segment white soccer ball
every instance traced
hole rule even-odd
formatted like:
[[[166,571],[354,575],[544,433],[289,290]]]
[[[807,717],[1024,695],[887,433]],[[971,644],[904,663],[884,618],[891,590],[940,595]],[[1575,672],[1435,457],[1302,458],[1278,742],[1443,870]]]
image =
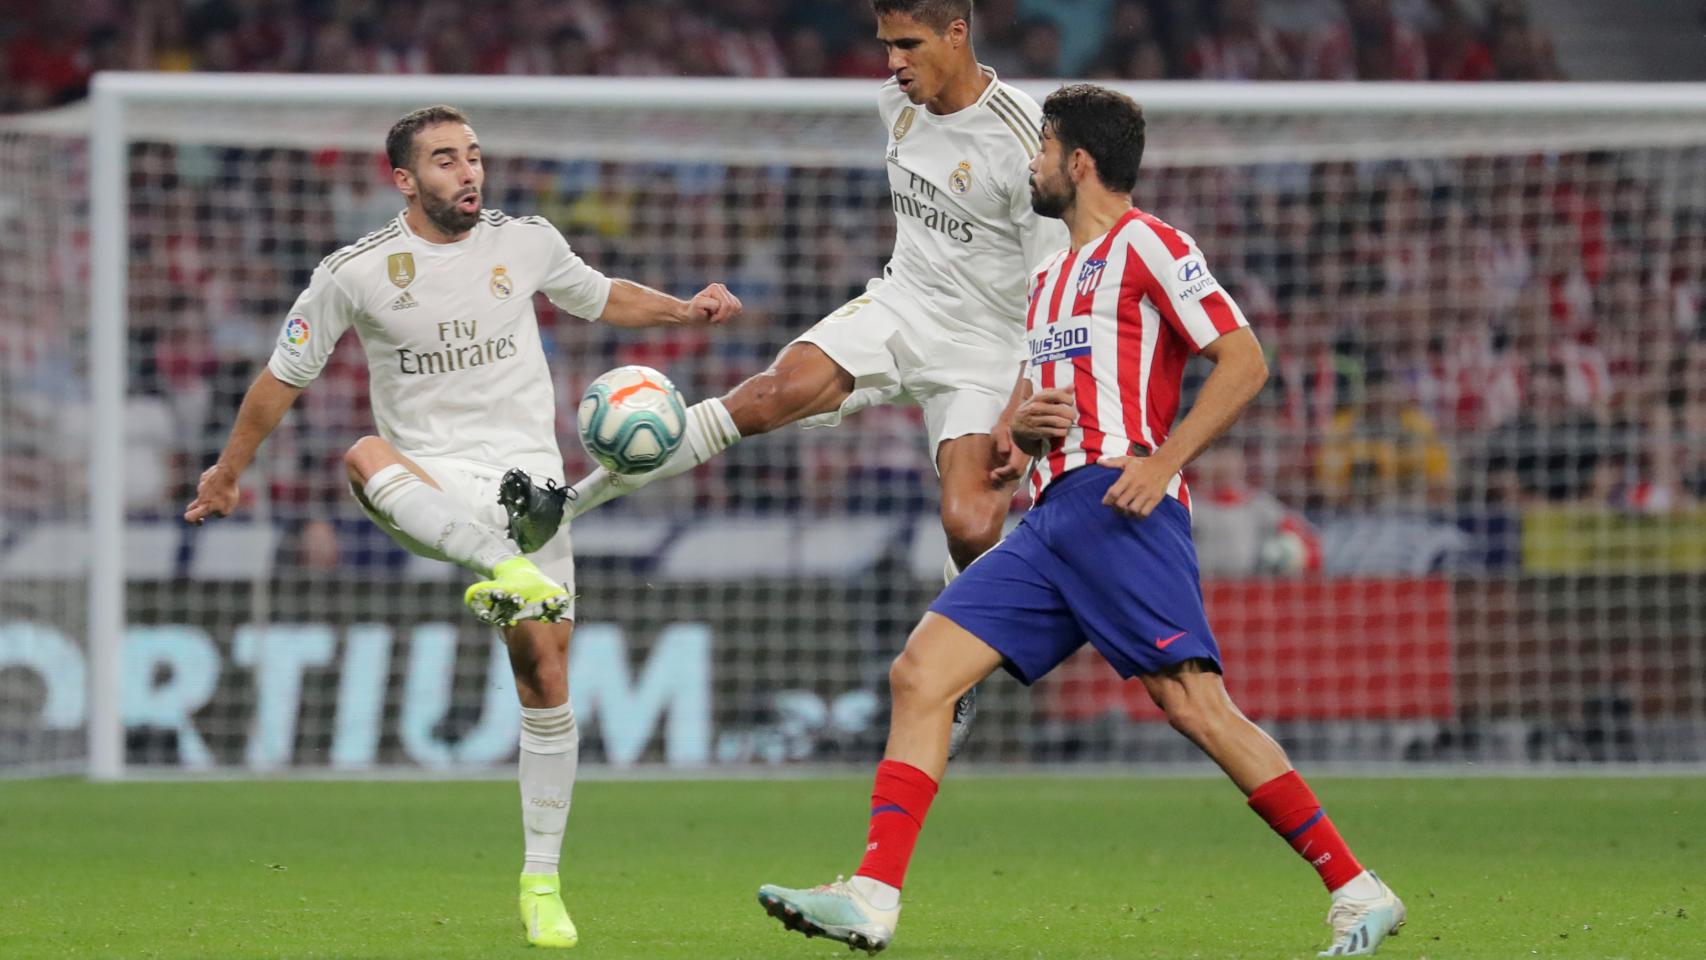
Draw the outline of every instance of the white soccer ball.
[[[665,375],[654,369],[638,365],[615,368],[598,377],[584,392],[578,411],[578,427],[583,446],[592,457],[611,472],[629,475],[642,474],[657,468],[680,446],[686,426],[686,409],[682,395]]]

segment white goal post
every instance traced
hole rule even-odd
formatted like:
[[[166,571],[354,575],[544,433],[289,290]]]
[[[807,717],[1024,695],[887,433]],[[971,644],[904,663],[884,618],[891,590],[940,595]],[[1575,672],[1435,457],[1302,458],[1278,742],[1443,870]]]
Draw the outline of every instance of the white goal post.
[[[1706,84],[1112,84],[1141,102],[1151,125],[1138,202],[1196,235],[1273,350],[1274,395],[1231,442],[1243,457],[1236,492],[1270,494],[1309,534],[1258,533],[1261,560],[1210,578],[1211,619],[1226,632],[1230,669],[1248,671],[1254,713],[1304,755],[1376,763],[1706,762],[1706,476],[1689,473],[1706,424],[1706,351],[1694,368],[1685,297],[1706,295],[1706,181]],[[159,347],[174,337],[245,344],[262,361],[271,338],[217,312],[256,287],[289,288],[276,274],[297,244],[305,267],[332,250],[259,198],[309,198],[304,216],[333,224],[350,213],[345,199],[316,200],[289,165],[319,163],[339,189],[401,111],[443,101],[469,110],[490,157],[525,158],[504,172],[552,204],[572,243],[640,270],[727,269],[758,290],[760,322],[778,330],[846,287],[839,273],[875,275],[886,252],[882,138],[869,81],[811,80],[281,76],[113,73],[96,76],[88,108],[0,123],[0,136],[87,140],[87,208],[43,207],[41,215],[87,218],[87,623],[66,623],[86,662],[85,757],[58,741],[0,756],[0,772],[82,765],[93,779],[120,779],[131,769],[473,769],[508,755],[486,714],[503,702],[476,680],[439,695],[442,717],[413,716],[403,697],[432,688],[430,665],[466,667],[467,646],[371,597],[340,594],[322,619],[291,621],[283,547],[298,535],[290,508],[274,518],[236,613],[182,585],[218,558],[181,556],[138,578],[134,536],[162,531],[165,499],[142,506],[114,489],[127,472],[136,351],[157,350],[149,377],[196,350]],[[588,588],[588,674],[607,671],[627,701],[588,685],[587,699],[615,704],[595,729],[606,762],[690,769],[866,759],[883,718],[880,668],[932,592],[928,461],[888,452],[911,423],[872,423],[743,444],[718,478],[634,498],[602,526],[587,518]],[[998,683],[973,760],[1034,763],[1186,759],[1124,688],[1077,662],[1065,683],[1028,694]],[[140,681],[123,673],[137,624],[189,631],[217,657],[151,660],[159,716],[138,719],[123,706]],[[640,347],[684,365],[702,393],[758,369],[776,332],[688,350],[648,338]],[[380,594],[393,576],[449,594],[453,578],[413,566],[355,566],[347,515],[304,508],[341,546],[326,570],[349,570]],[[622,346],[563,332],[558,406]],[[1548,372],[1556,371],[1574,447],[1524,447]],[[245,217],[265,255],[225,280],[209,258]],[[166,490],[180,491],[212,456],[195,444],[168,456]],[[354,437],[303,431],[291,455],[311,464]],[[1320,634],[1344,670],[1273,638],[1298,628]],[[257,461],[258,509],[298,496]],[[300,630],[288,655],[244,631],[283,621]],[[160,227],[184,243],[133,263],[139,233]],[[1639,336],[1662,316],[1671,328],[1650,348],[1675,361],[1661,371]],[[192,198],[134,190],[162,179],[196,180]],[[173,306],[179,271],[216,290]],[[132,322],[140,295],[164,318],[142,336]],[[1488,274],[1446,285],[1440,259]],[[840,259],[806,262],[813,246],[832,243]],[[0,728],[34,733],[0,703]],[[630,664],[629,634],[656,655]],[[1384,403],[1410,412],[1371,427]],[[1059,83],[1023,82],[1039,101]],[[656,223],[681,212],[679,238]],[[721,277],[661,275],[668,285]],[[168,699],[195,707],[174,722]],[[169,174],[146,166],[170,152]]]

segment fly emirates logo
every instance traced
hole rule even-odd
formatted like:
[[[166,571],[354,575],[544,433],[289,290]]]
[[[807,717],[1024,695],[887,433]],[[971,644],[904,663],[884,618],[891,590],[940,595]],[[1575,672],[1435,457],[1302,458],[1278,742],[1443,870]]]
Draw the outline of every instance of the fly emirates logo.
[[[418,350],[406,346],[396,348],[400,372],[407,375],[434,375],[460,371],[513,358],[519,353],[514,333],[480,339],[477,320],[453,320],[438,323],[436,327],[442,346],[435,350]]]
[[[925,226],[961,243],[970,243],[973,238],[972,224],[934,205],[939,196],[939,190],[924,178],[909,172],[909,193],[905,194],[891,190],[891,205],[896,214],[911,217],[922,222]]]

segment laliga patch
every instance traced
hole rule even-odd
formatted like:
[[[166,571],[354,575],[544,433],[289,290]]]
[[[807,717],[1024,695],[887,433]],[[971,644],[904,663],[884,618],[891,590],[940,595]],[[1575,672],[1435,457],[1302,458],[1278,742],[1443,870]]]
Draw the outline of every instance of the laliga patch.
[[[281,333],[279,345],[284,351],[295,357],[301,358],[302,354],[301,348],[309,339],[309,325],[306,319],[302,317],[290,317]]]
[[[1178,262],[1175,266],[1174,281],[1171,285],[1176,302],[1185,303],[1196,302],[1219,288],[1218,282],[1208,271],[1201,257],[1191,257]]]

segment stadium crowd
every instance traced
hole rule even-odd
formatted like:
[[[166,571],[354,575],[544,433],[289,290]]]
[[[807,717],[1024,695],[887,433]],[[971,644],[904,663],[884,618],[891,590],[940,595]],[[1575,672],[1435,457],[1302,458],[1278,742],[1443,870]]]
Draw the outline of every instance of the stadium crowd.
[[[91,73],[104,69],[408,74],[413,73],[652,76],[879,77],[887,75],[867,0],[500,0],[470,5],[447,0],[88,0],[78,3],[36,5],[0,24],[0,111],[39,108],[83,97]],[[1008,77],[1078,76],[1115,79],[1548,80],[1561,77],[1550,39],[1532,23],[1522,0],[1297,0],[1264,4],[1258,0],[979,0],[974,17],[980,58]]]
[[[1273,380],[1227,444],[1240,456],[1203,471],[1204,496],[1230,511],[1277,499],[1321,528],[1329,571],[1421,572],[1455,564],[1511,563],[1500,518],[1546,503],[1659,513],[1706,501],[1706,211],[1686,190],[1662,189],[1660,167],[1701,166],[1700,149],[1195,169],[1155,166],[1139,178],[1138,203],[1196,235],[1270,350]],[[662,368],[693,398],[725,392],[799,332],[861,290],[893,242],[886,183],[880,170],[558,161],[496,156],[490,163],[487,206],[542,215],[609,274],[676,291],[724,279],[745,301],[748,315],[730,330],[613,336],[544,308],[539,313],[557,377],[562,445],[572,474],[588,464],[574,439],[573,398],[598,373],[621,362]],[[377,155],[140,144],[132,150],[131,391],[126,492],[134,516],[170,518],[228,431],[238,396],[265,360],[284,312],[324,253],[382,224],[399,206]],[[444,29],[449,12],[436,3],[270,2],[116,4],[88,38],[43,8],[7,46],[15,103],[50,103],[73,94],[19,51],[55,36],[87,67],[879,74],[864,4],[725,0],[661,14],[662,2],[501,3],[467,14],[466,30]],[[1224,0],[1197,20],[1195,4],[1088,1],[979,3],[985,58],[1018,75],[1084,72],[1136,76],[1556,76],[1545,41],[1530,31],[1519,4],[1496,2],[1481,23],[1454,4],[1349,0],[1346,18],[1315,30],[1281,31],[1244,0]],[[911,408],[874,408],[836,431],[790,431],[739,447],[693,475],[605,509],[923,513],[934,485]],[[370,431],[360,351],[344,348],[274,440],[263,498],[277,517],[305,519],[301,559],[323,564],[348,556],[350,538],[373,538],[343,489],[337,460],[348,441]],[[0,326],[0,365],[8,372],[4,484],[13,508],[47,516],[83,501],[53,418],[85,394],[77,384],[77,346],[69,323]],[[1158,49],[1111,62],[1099,50],[1034,49],[1033,9],[1086,18],[1106,8],[1121,50]],[[1421,11],[1372,33],[1356,17]],[[43,271],[0,271],[0,283],[43,283]],[[1335,535],[1362,537],[1335,562]],[[21,288],[5,302],[46,303]],[[553,23],[550,31],[510,29],[517,22]]]

